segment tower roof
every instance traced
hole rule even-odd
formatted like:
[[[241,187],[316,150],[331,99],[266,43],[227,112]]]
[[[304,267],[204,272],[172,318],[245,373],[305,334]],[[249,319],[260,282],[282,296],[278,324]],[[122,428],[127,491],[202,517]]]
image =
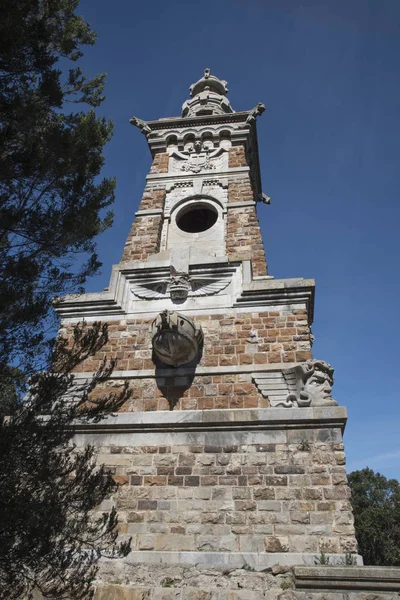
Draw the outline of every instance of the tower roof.
[[[232,108],[229,101],[226,97],[228,90],[226,80],[221,80],[215,76],[210,74],[210,69],[206,68],[203,77],[195,83],[191,85],[189,89],[191,98],[184,103],[182,107],[182,117],[191,117],[203,115],[218,115],[235,112]]]

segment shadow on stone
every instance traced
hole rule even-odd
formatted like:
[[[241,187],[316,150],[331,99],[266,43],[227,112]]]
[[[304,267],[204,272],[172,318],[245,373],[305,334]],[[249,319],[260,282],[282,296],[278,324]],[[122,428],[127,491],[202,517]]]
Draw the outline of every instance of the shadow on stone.
[[[164,397],[168,401],[171,412],[175,408],[180,399],[184,397],[185,392],[191,387],[196,373],[196,368],[201,357],[201,353],[192,361],[178,368],[171,367],[161,362],[153,352],[153,359],[155,366],[156,385]]]

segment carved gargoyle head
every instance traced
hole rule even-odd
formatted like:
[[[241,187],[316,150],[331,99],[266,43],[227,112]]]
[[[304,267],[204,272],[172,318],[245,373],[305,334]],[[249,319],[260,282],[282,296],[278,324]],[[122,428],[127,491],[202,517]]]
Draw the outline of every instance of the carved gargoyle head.
[[[311,405],[325,405],[336,404],[336,403],[331,396],[332,388],[334,381],[333,375],[334,371],[330,364],[322,360],[309,360],[304,365],[304,393],[307,394],[311,401]]]

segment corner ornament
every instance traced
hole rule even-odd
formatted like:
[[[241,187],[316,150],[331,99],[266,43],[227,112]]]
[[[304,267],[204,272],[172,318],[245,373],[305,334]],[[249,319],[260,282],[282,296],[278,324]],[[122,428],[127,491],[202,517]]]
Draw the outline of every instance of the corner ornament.
[[[134,116],[129,121],[131,124],[139,128],[142,133],[143,133],[147,138],[149,135],[152,131],[148,124],[146,122],[139,118]]]
[[[251,124],[255,122],[257,117],[261,116],[266,109],[265,105],[263,103],[259,102],[251,111],[250,109],[248,116],[246,120],[246,124]]]
[[[292,368],[283,370],[283,373],[288,385],[290,391],[285,402],[280,403],[276,406],[294,407],[321,406],[330,406],[339,404],[331,397],[332,388],[334,381],[333,375],[334,370],[329,363],[322,360],[309,360],[304,363],[298,365]]]
[[[152,334],[152,344],[155,356],[164,364],[177,367],[191,362],[199,356],[203,341],[203,333],[201,327],[197,328],[191,319],[178,313],[165,310],[156,317],[151,326]]]
[[[332,398],[331,393],[334,380],[333,375],[334,369],[326,362],[322,360],[309,360],[289,368],[253,373],[253,380],[262,396],[268,400],[271,407],[283,407],[288,408],[318,406],[335,406],[339,404]]]

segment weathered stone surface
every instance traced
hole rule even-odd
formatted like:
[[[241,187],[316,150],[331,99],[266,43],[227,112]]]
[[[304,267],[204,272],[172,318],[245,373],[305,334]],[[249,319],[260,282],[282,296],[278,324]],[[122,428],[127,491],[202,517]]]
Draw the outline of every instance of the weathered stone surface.
[[[332,477],[340,467],[336,465],[337,441],[308,443],[307,450],[299,451],[300,443],[288,443],[287,434],[296,431],[298,440],[312,430],[303,428],[301,414],[305,414],[318,431],[335,418],[339,421],[345,417],[344,409],[337,407],[326,408],[268,409],[253,411],[190,411],[161,413],[123,414],[112,418],[118,428],[155,426],[168,428],[168,433],[136,433],[130,439],[131,447],[115,444],[101,447],[100,461],[109,467],[119,464],[118,473],[121,478],[133,471],[138,474],[130,476],[130,484],[122,485],[113,499],[120,514],[121,532],[133,535],[132,549],[142,551],[167,551],[305,553],[335,553],[356,552],[353,520],[350,509],[346,482],[333,484]],[[276,430],[251,433],[251,426],[258,421],[268,423],[267,415],[274,415]],[[192,431],[204,423],[208,428],[219,427],[215,434]],[[190,433],[169,433],[172,424],[177,427],[190,426]],[[241,431],[232,428],[238,419],[242,422]],[[259,443],[272,437],[278,444]],[[292,430],[286,432],[288,420],[292,419]],[[146,439],[147,446],[139,446],[142,439]],[[176,445],[166,445],[175,439]]]
[[[103,583],[98,585],[95,600],[165,600],[169,599],[190,600],[259,600],[263,599],[274,600],[393,600],[398,597],[400,589],[399,569],[393,568],[349,567],[291,567],[276,565],[262,573],[244,569],[173,565],[147,565],[143,563],[130,566],[124,565],[118,562],[102,564],[100,574]],[[131,583],[133,573],[138,583]],[[328,589],[320,589],[326,585]]]

